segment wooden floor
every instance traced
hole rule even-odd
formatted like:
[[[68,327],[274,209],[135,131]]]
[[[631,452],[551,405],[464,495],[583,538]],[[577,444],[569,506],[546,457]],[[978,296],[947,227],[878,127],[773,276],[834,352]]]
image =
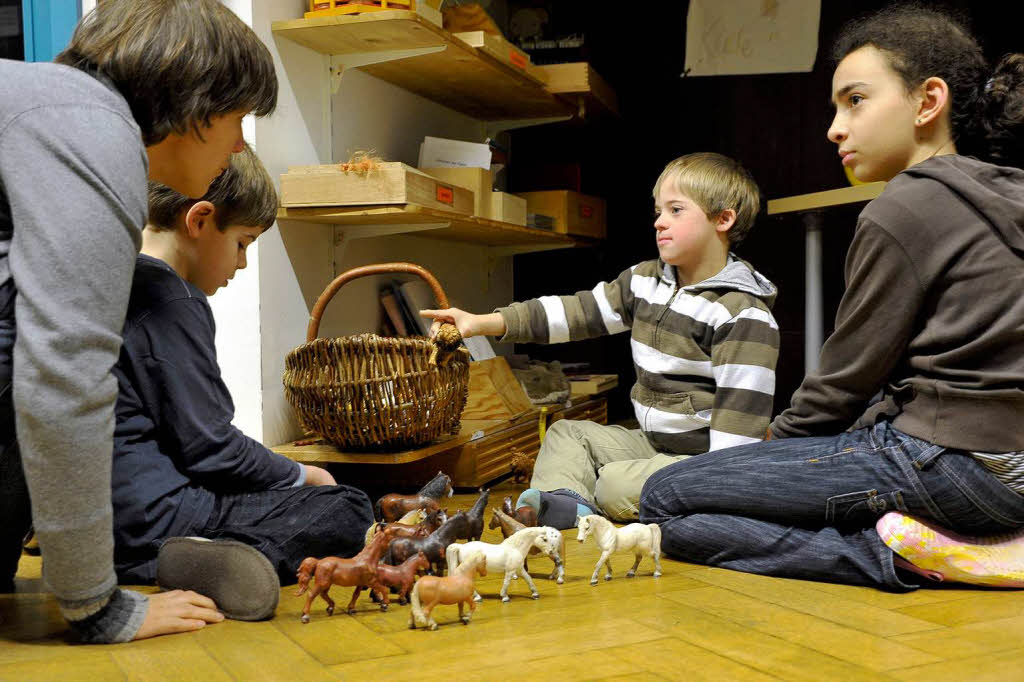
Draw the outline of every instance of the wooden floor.
[[[457,622],[455,607],[438,607],[435,616],[442,627],[436,632],[407,629],[408,607],[395,605],[385,614],[363,597],[357,614],[326,616],[319,601],[308,626],[298,621],[303,601],[285,588],[275,619],[260,623],[224,622],[193,633],[112,646],[85,646],[71,643],[52,598],[39,590],[39,559],[27,557],[22,561],[17,595],[0,595],[0,680],[303,680],[453,679],[457,680],[552,679],[595,680],[846,680],[851,679],[940,680],[1024,680],[1024,592],[940,589],[895,596],[870,589],[767,578],[663,560],[664,576],[654,580],[650,561],[645,559],[635,580],[623,577],[630,557],[619,554],[614,580],[591,587],[588,581],[598,554],[592,540],[581,547],[567,530],[567,573],[564,585],[538,577],[539,601],[531,600],[521,579],[512,583],[510,604],[497,599],[501,576],[490,575],[478,583],[485,600],[468,627]],[[493,490],[492,502],[519,491],[507,483]],[[473,496],[457,495],[453,507],[468,508]],[[533,575],[546,574],[549,561],[537,560]],[[348,591],[334,588],[335,598],[344,605]],[[494,541],[496,531],[486,531],[484,539]]]

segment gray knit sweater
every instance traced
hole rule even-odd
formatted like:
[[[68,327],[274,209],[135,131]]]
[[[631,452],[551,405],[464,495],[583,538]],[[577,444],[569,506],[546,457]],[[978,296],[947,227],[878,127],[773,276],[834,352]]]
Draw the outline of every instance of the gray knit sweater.
[[[112,560],[111,456],[117,384],[110,370],[117,360],[135,260],[147,211],[147,158],[140,131],[124,98],[111,86],[83,72],[61,65],[0,60],[0,284],[13,279],[17,290],[13,390],[17,435],[31,498],[34,525],[44,557],[44,579],[56,595],[66,618],[78,622],[87,641],[124,641],[132,638],[143,621],[148,602],[136,593],[117,593]]]

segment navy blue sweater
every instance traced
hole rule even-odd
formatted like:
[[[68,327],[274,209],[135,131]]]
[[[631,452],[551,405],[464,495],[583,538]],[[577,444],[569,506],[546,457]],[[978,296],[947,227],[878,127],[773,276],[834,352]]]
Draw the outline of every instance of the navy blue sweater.
[[[162,539],[201,524],[210,516],[217,494],[279,489],[301,484],[305,471],[295,462],[275,454],[231,425],[235,406],[221,377],[214,344],[215,324],[207,297],[162,261],[145,255],[138,255],[119,360],[114,370],[119,385],[114,442],[112,483],[116,553],[126,559],[133,549],[150,550]]]

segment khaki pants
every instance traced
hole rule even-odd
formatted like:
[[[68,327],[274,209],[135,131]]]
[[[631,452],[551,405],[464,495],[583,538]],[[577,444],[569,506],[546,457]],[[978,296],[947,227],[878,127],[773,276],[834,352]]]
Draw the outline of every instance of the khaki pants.
[[[639,519],[638,506],[640,493],[648,477],[665,466],[689,457],[688,455],[674,456],[657,453],[640,430],[629,430],[619,426],[600,425],[593,421],[557,420],[548,430],[536,460],[531,486],[544,492],[563,488],[572,490],[599,508],[609,517],[617,521],[630,522]]]

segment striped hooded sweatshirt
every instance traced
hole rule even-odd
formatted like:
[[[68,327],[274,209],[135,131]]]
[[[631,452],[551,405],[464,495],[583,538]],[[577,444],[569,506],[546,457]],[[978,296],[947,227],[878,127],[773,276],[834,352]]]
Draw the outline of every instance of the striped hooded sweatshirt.
[[[771,416],[779,341],[778,325],[769,311],[778,291],[773,284],[744,261],[730,254],[726,267],[701,283],[678,287],[675,268],[658,259],[644,262],[625,270],[613,281],[599,283],[594,289],[569,296],[545,296],[498,309],[508,330],[501,341],[557,343],[631,331],[631,347],[637,378],[630,395],[640,427],[656,451],[672,454],[696,454],[762,440]]]

